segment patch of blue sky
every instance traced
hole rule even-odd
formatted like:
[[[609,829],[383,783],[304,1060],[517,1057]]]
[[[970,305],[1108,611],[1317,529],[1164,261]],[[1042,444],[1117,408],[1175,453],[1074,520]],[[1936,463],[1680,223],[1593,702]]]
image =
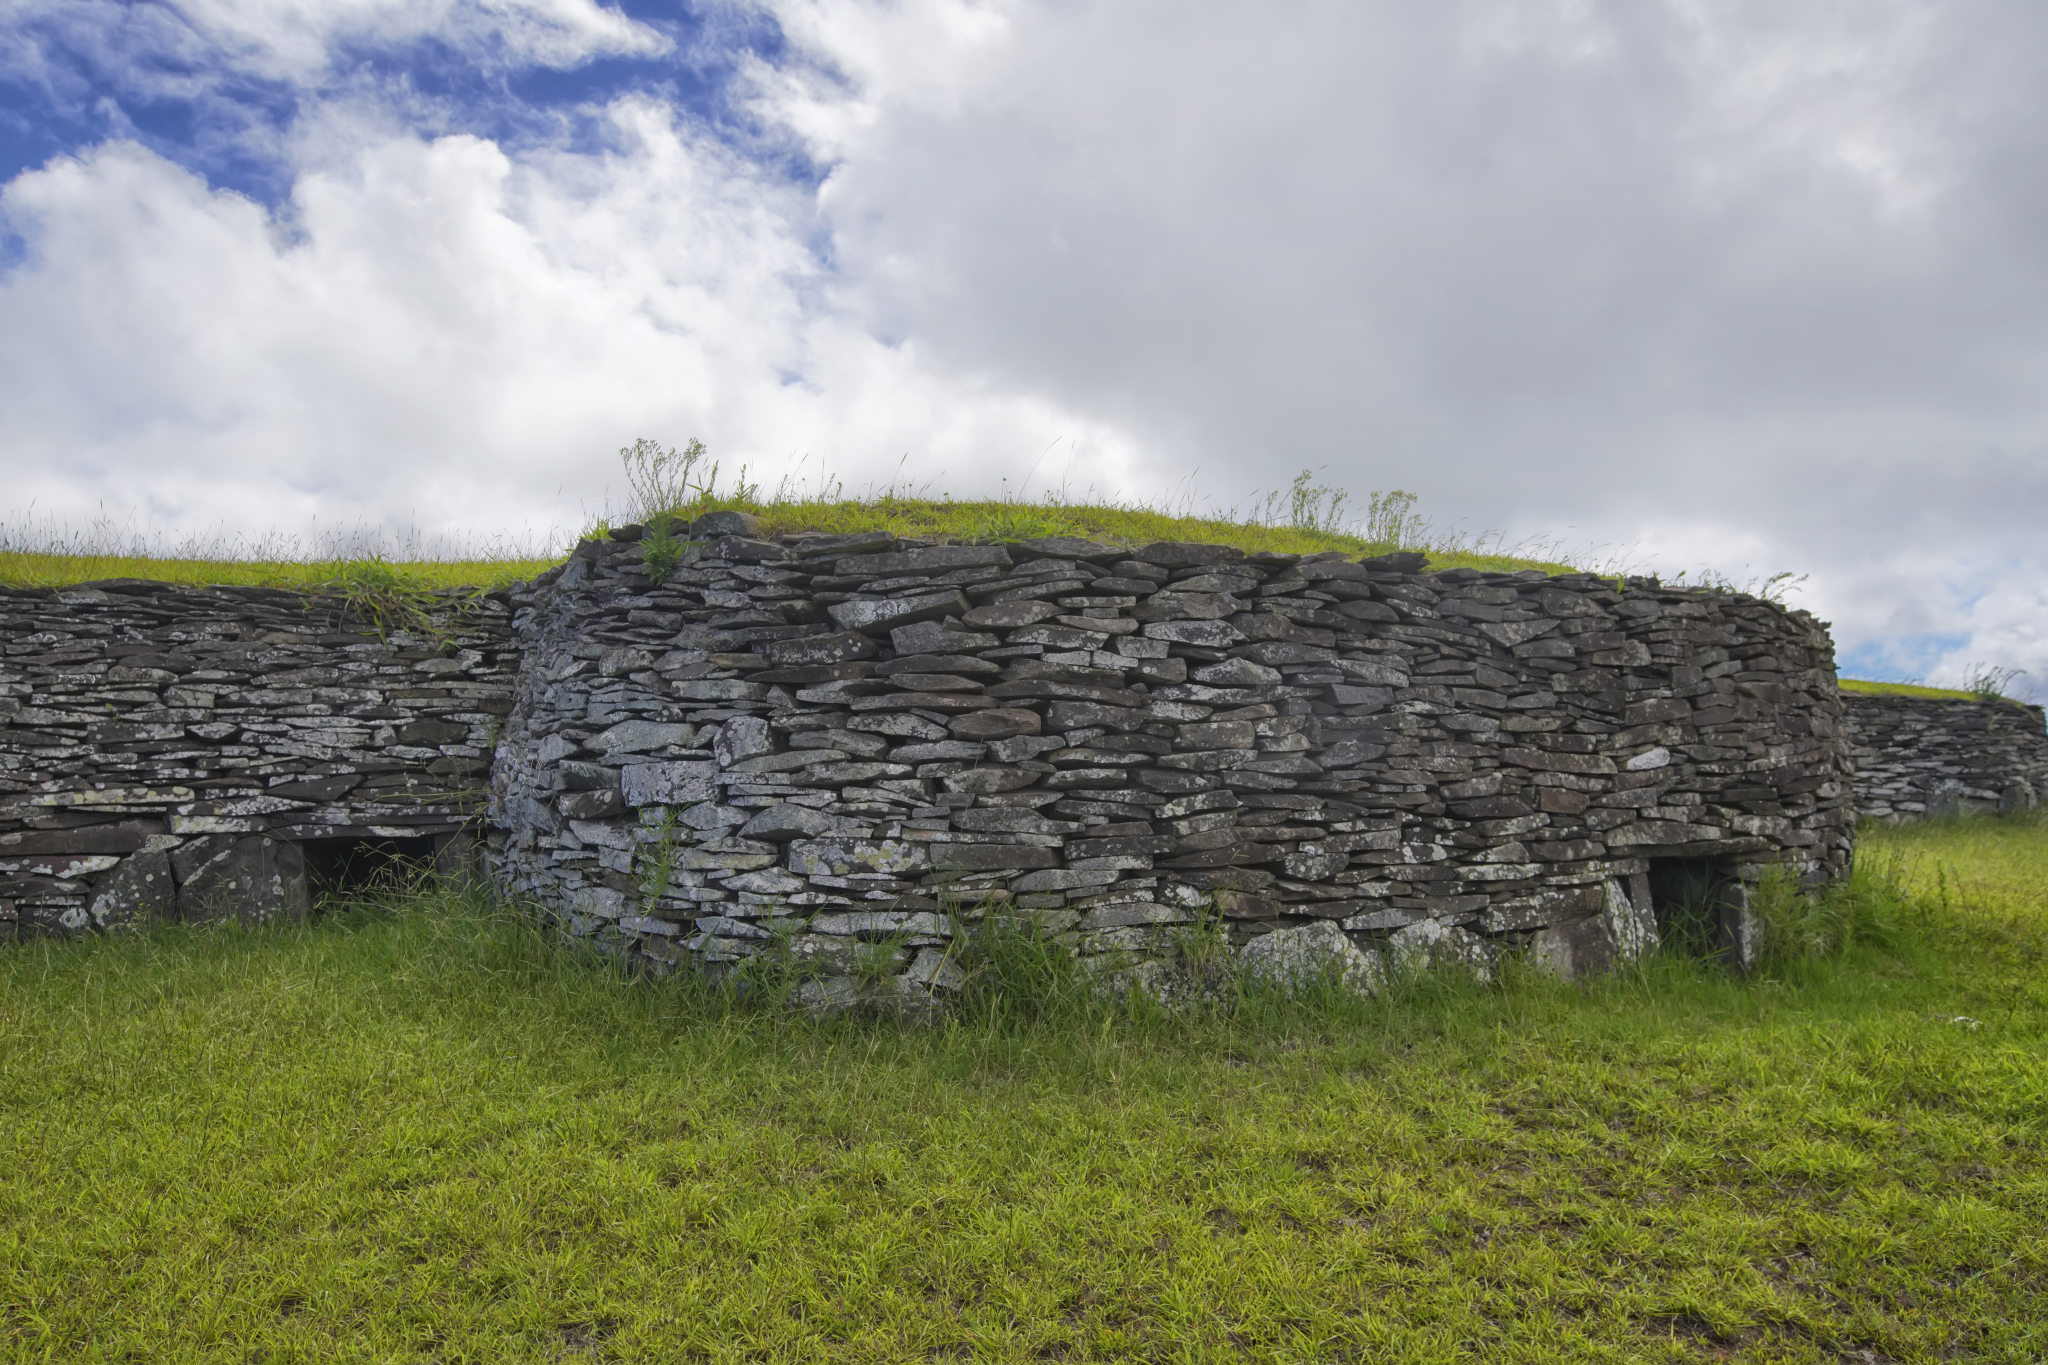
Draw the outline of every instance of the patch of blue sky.
[[[130,138],[224,183],[255,180],[274,158],[275,130],[289,123],[298,106],[298,94],[287,83],[236,69],[172,8],[156,3],[125,5],[87,2],[73,5],[28,5],[13,11],[0,33],[0,180],[109,139]]]
[[[310,107],[327,100],[367,101],[423,137],[469,132],[513,151],[541,147],[580,152],[601,151],[612,135],[603,110],[623,95],[646,94],[788,179],[814,185],[823,172],[755,126],[730,96],[734,75],[748,58],[774,63],[784,55],[784,38],[771,19],[720,7],[704,12],[649,0],[628,0],[616,9],[669,40],[662,53],[604,55],[553,68],[485,35],[429,35],[387,43],[370,34],[337,42],[318,75],[297,79],[259,72],[193,28],[174,7],[156,0],[118,4],[85,2],[25,7],[0,26],[0,181],[109,139],[129,138],[221,187],[274,207],[287,197],[295,177],[287,134]]]
[[[1838,659],[1838,676],[1881,682],[1914,682],[1924,679],[1943,659],[1966,646],[1972,638],[1969,633],[1923,633],[1913,635],[1867,640],[1842,653]]]

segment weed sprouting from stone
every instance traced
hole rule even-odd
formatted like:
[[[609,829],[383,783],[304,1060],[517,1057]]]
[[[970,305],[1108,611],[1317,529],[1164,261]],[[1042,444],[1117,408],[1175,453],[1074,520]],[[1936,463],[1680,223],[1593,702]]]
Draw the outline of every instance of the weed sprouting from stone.
[[[643,574],[657,585],[668,579],[686,556],[693,521],[724,502],[738,508],[759,507],[759,485],[747,479],[747,466],[742,465],[731,495],[721,500],[716,492],[720,465],[714,461],[705,466],[708,452],[701,440],[693,438],[681,449],[665,448],[649,438],[641,438],[620,451],[632,500],[624,516],[643,527],[640,540]],[[608,534],[610,526],[607,520],[591,534]]]
[[[642,555],[642,572],[652,583],[664,583],[680,564],[689,546],[679,518],[669,514],[660,514],[648,520],[640,543]]]
[[[1343,509],[1349,498],[1349,493],[1332,487],[1315,485],[1312,481],[1310,471],[1304,470],[1297,475],[1292,485],[1290,503],[1290,523],[1295,529],[1326,534],[1334,533],[1344,525]]]
[[[1288,492],[1268,492],[1261,510],[1261,520],[1266,524],[1282,524],[1281,507],[1285,507],[1284,524],[1303,532],[1330,535],[1342,533],[1347,525],[1342,511],[1349,498],[1347,491],[1314,483],[1315,471],[1305,469],[1296,475]]]
[[[1972,664],[1969,669],[1962,688],[1982,701],[2002,700],[2010,698],[2013,686],[2019,678],[2027,676],[2027,670],[1984,664]]]
[[[402,630],[431,640],[439,647],[452,635],[447,617],[460,614],[482,596],[482,591],[452,592],[430,588],[415,571],[374,556],[330,563],[312,585],[314,590],[339,606],[340,623],[352,618],[372,625],[383,640],[391,630]]]
[[[695,472],[709,454],[701,441],[693,438],[680,450],[663,448],[658,442],[643,437],[619,451],[633,501],[628,513],[631,519],[644,524],[663,514],[679,515],[709,495],[716,478],[717,467],[714,462],[705,478],[698,479]]]
[[[646,910],[652,914],[672,882],[677,853],[676,819],[674,809],[656,806],[642,811],[643,843],[635,858],[640,872],[639,887]]]
[[[1785,605],[1791,592],[1796,590],[1807,581],[1809,574],[1795,574],[1791,571],[1783,570],[1768,576],[1748,591],[1762,600],[1778,605]]]

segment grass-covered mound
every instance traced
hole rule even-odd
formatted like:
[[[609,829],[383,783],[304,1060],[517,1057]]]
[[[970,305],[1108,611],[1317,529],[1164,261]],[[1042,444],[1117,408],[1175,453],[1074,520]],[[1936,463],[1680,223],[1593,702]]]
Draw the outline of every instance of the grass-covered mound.
[[[1937,688],[1917,684],[1880,682],[1848,679],[1840,679],[1839,686],[1843,692],[1856,695],[1877,696],[1892,696],[1949,700],[1974,701],[2003,700],[1998,695],[1981,691]]]
[[[1014,541],[1052,535],[1078,535],[1112,545],[1140,546],[1158,541],[1182,541],[1233,545],[1248,552],[1313,553],[1337,549],[1356,556],[1397,548],[1356,534],[1114,506],[1044,506],[999,502],[953,502],[884,497],[870,500],[777,502],[721,500],[720,505],[758,514],[771,536],[808,531],[838,534],[884,529],[903,537],[943,541]],[[59,586],[123,576],[192,584],[239,584],[312,590],[350,561],[251,560],[141,557],[115,554],[0,551],[0,586]],[[393,562],[389,566],[422,587],[494,587],[529,578],[560,561],[572,546],[553,558]],[[1426,550],[1435,568],[1469,566],[1492,572],[1536,568],[1551,572],[1570,572],[1566,563],[1485,551],[1461,540]]]
[[[986,1360],[2037,1359],[2048,1310],[2048,1149],[2041,1058],[2048,1043],[2048,828],[1983,820],[1867,832],[1858,886],[1823,915],[1774,919],[1779,964],[1747,982],[1677,959],[1581,988],[1514,974],[1495,987],[1425,979],[1379,1001],[1241,1002],[1191,1017],[1086,1005],[1028,957],[994,957],[962,1017],[943,1027],[787,1017],[670,983],[625,984],[490,907],[449,898],[339,912],[310,928],[249,934],[168,929],[142,940],[25,945],[0,953],[0,1341],[20,1360]]]
[[[1399,548],[1420,548],[1429,554],[1432,568],[1468,566],[1492,572],[1535,568],[1555,573],[1570,572],[1572,567],[1559,561],[1489,552],[1474,541],[1445,536],[1435,544],[1401,544],[1351,531],[1280,521],[1236,520],[1126,506],[1036,505],[996,502],[952,502],[886,498],[869,501],[769,503],[752,508],[772,535],[811,531],[835,534],[882,529],[910,538],[983,542],[1024,540],[1045,536],[1078,536],[1109,545],[1135,547],[1162,541],[1225,544],[1250,552],[1308,554],[1336,550],[1355,556],[1382,553]]]
[[[491,589],[528,579],[561,561],[557,558],[475,561],[439,561],[323,560],[319,561],[158,558],[112,554],[0,552],[0,587],[59,587],[113,579],[140,579],[197,586],[229,585],[269,587],[311,592],[327,590],[367,564],[380,567],[392,577],[415,589]]]
[[[745,479],[720,492],[716,469],[698,442],[676,452],[643,440],[621,452],[632,496],[621,511],[586,528],[585,535],[656,515],[692,519],[710,510],[738,510],[758,516],[770,536],[812,531],[839,535],[885,529],[901,537],[938,541],[993,542],[1076,535],[1119,547],[1170,541],[1227,544],[1248,552],[1313,553],[1335,550],[1358,556],[1406,548],[1426,551],[1434,567],[1567,572],[1572,567],[1547,556],[1512,553],[1499,536],[1438,529],[1413,511],[1415,497],[1404,492],[1371,495],[1361,517],[1346,516],[1346,495],[1299,475],[1289,490],[1248,506],[1205,515],[1190,509],[1122,502],[1079,503],[1061,498],[972,500],[901,495],[892,490],[848,499],[836,483],[806,495],[788,484],[766,497]],[[234,584],[314,590],[367,563],[417,589],[497,587],[534,576],[567,556],[571,543],[550,558],[525,547],[511,553],[463,554],[440,558],[299,555],[292,540],[258,541],[253,555],[239,539],[152,554],[123,550],[123,531],[103,525],[78,535],[24,525],[0,527],[0,586],[48,587],[125,577],[201,585]]]

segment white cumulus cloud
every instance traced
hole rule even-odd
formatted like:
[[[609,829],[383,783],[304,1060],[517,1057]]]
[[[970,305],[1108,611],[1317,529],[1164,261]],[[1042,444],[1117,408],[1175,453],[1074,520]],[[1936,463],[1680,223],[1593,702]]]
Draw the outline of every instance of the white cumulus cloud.
[[[1043,400],[975,382],[934,383],[911,344],[885,345],[847,320],[805,238],[808,196],[678,127],[664,109],[636,100],[614,110],[621,149],[605,155],[549,154],[521,163],[476,137],[383,138],[299,179],[285,216],[221,191],[133,144],[112,144],[15,179],[0,201],[28,256],[0,285],[0,427],[9,433],[15,504],[80,517],[97,505],[138,508],[152,524],[285,527],[361,520],[455,530],[564,517],[601,505],[619,446],[641,434],[707,439],[731,477],[743,461],[770,484],[786,470],[861,482],[888,478],[900,452],[917,451],[916,478],[957,473],[964,487],[990,452],[1021,461],[1059,437],[1083,440],[1107,469],[1124,457],[1114,434],[1073,420]]]

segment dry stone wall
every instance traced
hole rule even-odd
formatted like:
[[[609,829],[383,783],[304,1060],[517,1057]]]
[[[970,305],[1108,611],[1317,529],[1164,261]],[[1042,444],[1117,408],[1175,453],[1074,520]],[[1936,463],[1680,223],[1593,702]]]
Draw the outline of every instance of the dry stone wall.
[[[789,958],[817,1005],[880,995],[915,1000],[958,982],[956,934],[991,913],[1036,924],[1096,967],[1167,990],[1190,944],[1225,936],[1248,969],[1286,979],[1330,967],[1367,986],[1394,962],[1459,962],[1484,973],[1506,951],[1576,975],[1646,950],[1681,917],[1738,965],[1756,951],[1744,889],[1774,864],[1812,886],[1846,871],[1853,848],[1850,764],[1828,633],[1813,618],[1748,597],[1578,576],[1428,572],[1420,556],[1252,555],[1213,545],[1159,544],[1133,550],[1059,539],[1008,545],[930,545],[883,534],[716,540],[654,583],[629,527],[511,596],[523,668],[492,778],[500,876],[511,891],[553,909],[576,936],[656,969],[729,966],[766,953]]]
[[[1848,693],[1844,696],[1847,726],[1855,765],[1858,812],[1868,818],[1897,821],[1928,817],[2035,809],[2048,793],[2048,727],[2041,707],[2004,699],[1966,700]]]
[[[1064,539],[1003,546],[933,545],[876,535],[699,544],[658,584],[630,538],[586,542],[564,568],[501,597],[445,603],[423,632],[380,631],[300,593],[124,581],[0,595],[0,938],[114,928],[163,919],[260,921],[306,914],[310,862],[362,841],[393,840],[459,867],[481,815],[491,754],[494,874],[589,942],[662,970],[782,955],[808,975],[811,1000],[922,999],[958,981],[956,933],[991,913],[1038,925],[1097,967],[1170,990],[1181,959],[1227,942],[1248,969],[1284,980],[1331,968],[1368,987],[1393,961],[1455,961],[1482,972],[1509,951],[1576,975],[1645,950],[1681,916],[1738,965],[1755,947],[1743,889],[1774,864],[1813,884],[1847,868],[1852,828],[1847,742],[1826,632],[1811,618],[1744,597],[1570,576],[1428,572],[1419,557],[1253,556],[1206,544],[1120,549]]]
[[[450,598],[431,614],[432,633],[385,632],[344,615],[335,601],[261,588],[196,588],[125,579],[60,590],[0,590],[0,938],[125,927],[165,919],[257,921],[303,917],[308,907],[307,854],[364,840],[406,840],[415,848],[438,847],[443,866],[457,866],[483,805],[490,751],[510,702],[514,667],[503,600]]]

